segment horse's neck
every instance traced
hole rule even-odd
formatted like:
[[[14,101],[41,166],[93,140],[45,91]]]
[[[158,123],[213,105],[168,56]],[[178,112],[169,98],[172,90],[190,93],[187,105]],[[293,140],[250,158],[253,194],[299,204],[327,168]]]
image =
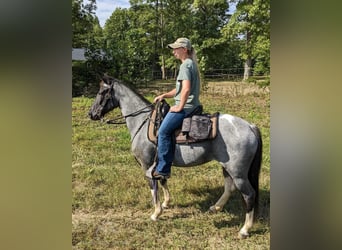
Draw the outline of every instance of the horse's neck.
[[[148,103],[145,102],[142,97],[137,94],[127,87],[125,86],[120,85],[119,91],[118,91],[120,102],[121,112],[123,116],[127,116],[126,121],[127,126],[132,136],[136,133],[139,128],[149,115],[150,111],[149,113]],[[143,109],[142,111],[137,114],[133,116],[128,116],[140,110]]]

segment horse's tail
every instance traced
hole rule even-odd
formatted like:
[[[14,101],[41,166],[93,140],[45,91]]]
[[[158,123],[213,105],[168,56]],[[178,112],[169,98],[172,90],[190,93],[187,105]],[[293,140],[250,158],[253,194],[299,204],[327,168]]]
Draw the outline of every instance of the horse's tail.
[[[262,138],[260,130],[257,126],[251,124],[251,128],[257,139],[258,145],[252,162],[248,173],[248,179],[252,186],[255,191],[255,204],[254,208],[255,212],[254,214],[257,215],[258,211],[259,199],[259,176],[261,167],[262,157],[262,148],[263,150],[262,143]]]

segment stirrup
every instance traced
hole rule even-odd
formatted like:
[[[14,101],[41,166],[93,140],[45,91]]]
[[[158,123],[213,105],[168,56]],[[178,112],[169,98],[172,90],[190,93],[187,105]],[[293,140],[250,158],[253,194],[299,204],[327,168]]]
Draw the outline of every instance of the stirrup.
[[[168,175],[163,175],[155,171],[151,173],[153,174],[152,175],[153,179],[160,180],[165,180],[169,178],[170,178],[170,177],[169,173]]]

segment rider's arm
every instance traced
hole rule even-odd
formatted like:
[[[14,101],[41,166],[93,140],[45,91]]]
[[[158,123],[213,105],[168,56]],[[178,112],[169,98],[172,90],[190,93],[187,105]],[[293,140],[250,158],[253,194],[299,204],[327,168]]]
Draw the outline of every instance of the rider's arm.
[[[157,103],[155,102],[160,101],[164,99],[165,98],[171,98],[175,96],[176,94],[176,88],[174,88],[174,89],[168,92],[163,94],[156,97],[155,96],[154,103]]]

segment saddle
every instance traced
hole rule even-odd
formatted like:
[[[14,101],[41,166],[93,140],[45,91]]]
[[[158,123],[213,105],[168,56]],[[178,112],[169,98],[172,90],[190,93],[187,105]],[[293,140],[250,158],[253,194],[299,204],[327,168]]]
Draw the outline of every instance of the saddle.
[[[217,134],[217,120],[219,113],[209,114],[202,114],[202,106],[199,106],[189,115],[183,120],[182,126],[175,131],[175,138],[176,144],[186,144],[193,143],[206,140],[214,139]],[[170,108],[169,104],[164,100],[157,103],[155,108],[152,112],[149,120],[148,131],[148,139],[155,144],[157,144],[157,140],[158,132],[160,126],[163,120]]]

